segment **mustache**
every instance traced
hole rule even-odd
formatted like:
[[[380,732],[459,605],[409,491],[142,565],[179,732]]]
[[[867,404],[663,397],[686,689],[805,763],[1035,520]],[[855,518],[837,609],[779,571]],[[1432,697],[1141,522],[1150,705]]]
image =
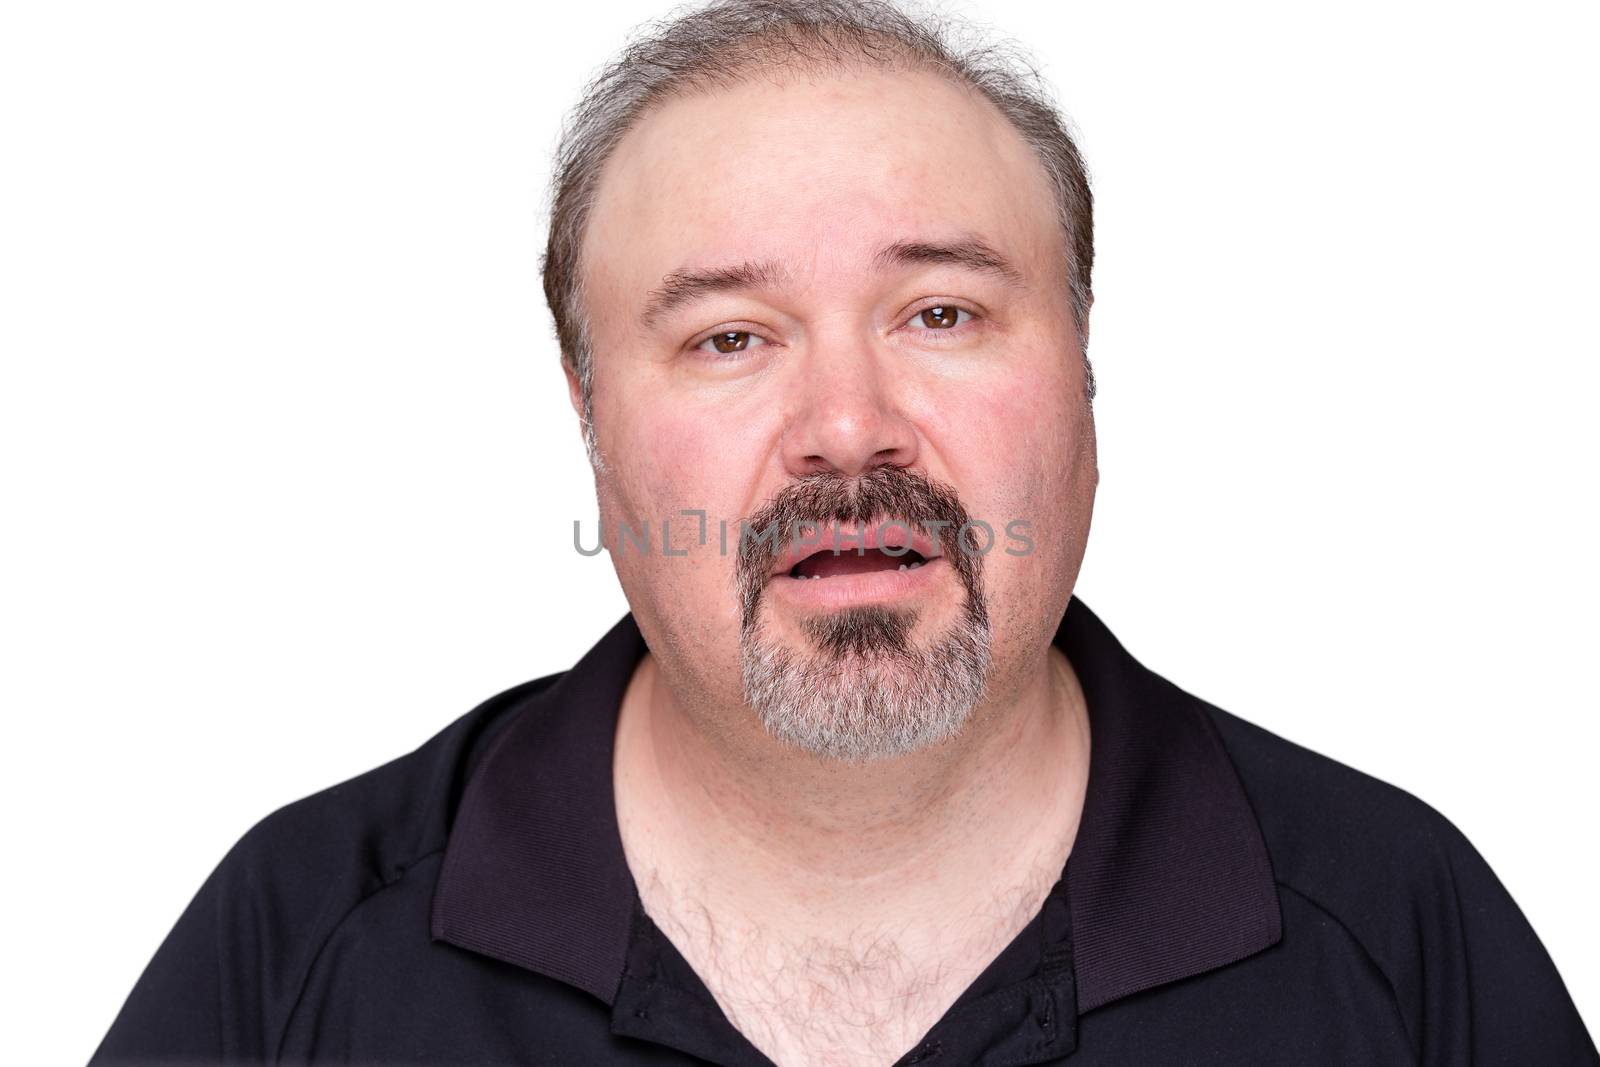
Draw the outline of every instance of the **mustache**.
[[[961,541],[971,518],[954,487],[902,466],[885,463],[851,478],[834,471],[818,471],[790,482],[743,522],[757,531],[777,529],[782,537],[741,539],[735,566],[743,626],[747,631],[755,622],[756,611],[777,556],[788,547],[782,536],[792,537],[806,526],[833,523],[864,527],[894,521],[937,532],[945,560],[954,566],[968,593],[968,611],[984,615],[981,576],[982,559],[972,530],[966,530],[967,545]]]

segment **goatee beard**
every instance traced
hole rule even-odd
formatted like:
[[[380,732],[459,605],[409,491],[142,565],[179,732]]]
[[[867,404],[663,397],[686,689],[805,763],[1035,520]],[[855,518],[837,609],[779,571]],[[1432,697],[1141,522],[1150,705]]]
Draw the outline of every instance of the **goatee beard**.
[[[861,761],[905,755],[957,735],[983,697],[991,661],[991,630],[981,580],[981,558],[961,536],[969,517],[952,489],[900,467],[882,466],[853,479],[825,471],[791,483],[746,523],[759,530],[794,530],[804,523],[865,525],[896,520],[939,530],[945,559],[954,567],[965,594],[956,619],[924,646],[912,640],[919,617],[915,610],[868,604],[807,618],[801,625],[809,647],[799,648],[772,635],[760,611],[774,556],[782,547],[776,538],[769,544],[741,544],[737,577],[741,603],[740,662],[745,699],[771,734],[804,750],[827,758]]]

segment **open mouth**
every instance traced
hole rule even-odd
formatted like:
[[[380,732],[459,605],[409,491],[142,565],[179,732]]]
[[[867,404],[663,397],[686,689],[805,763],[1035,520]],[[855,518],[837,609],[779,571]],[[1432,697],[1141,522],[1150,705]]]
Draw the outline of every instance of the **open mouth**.
[[[853,550],[837,552],[832,549],[821,549],[800,560],[786,573],[791,579],[816,580],[884,571],[907,571],[919,569],[929,560],[920,553],[910,548],[892,554],[877,547],[859,551]]]
[[[783,584],[796,590],[806,587],[835,601],[907,595],[926,584],[929,566],[938,564],[943,558],[938,541],[927,530],[914,528],[909,521],[888,519],[865,525],[826,524],[808,533],[814,536],[796,537],[772,562],[768,580],[791,579]]]

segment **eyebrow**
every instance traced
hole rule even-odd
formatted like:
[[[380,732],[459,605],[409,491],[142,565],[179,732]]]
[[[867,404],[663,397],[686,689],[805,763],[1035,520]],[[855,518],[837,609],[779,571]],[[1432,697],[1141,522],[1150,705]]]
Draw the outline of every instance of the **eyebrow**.
[[[947,264],[990,275],[1011,286],[1020,287],[1026,283],[1023,273],[1004,256],[980,238],[970,236],[950,242],[897,241],[883,248],[874,258],[874,266],[880,270],[908,264]]]
[[[733,266],[707,269],[681,269],[668,273],[659,285],[648,294],[641,318],[646,327],[652,327],[662,317],[674,310],[705,295],[721,292],[747,291],[753,289],[779,286],[789,279],[789,272],[775,261],[747,262]]]
[[[652,327],[665,315],[701,297],[715,293],[746,291],[780,286],[792,278],[790,272],[779,262],[768,260],[746,262],[730,266],[713,268],[686,268],[670,272],[647,295],[640,319],[646,327]],[[896,266],[927,264],[947,264],[991,276],[1010,286],[1019,288],[1025,286],[1025,276],[1012,262],[979,237],[968,236],[952,241],[896,241],[880,249],[872,259],[874,269],[881,272]]]

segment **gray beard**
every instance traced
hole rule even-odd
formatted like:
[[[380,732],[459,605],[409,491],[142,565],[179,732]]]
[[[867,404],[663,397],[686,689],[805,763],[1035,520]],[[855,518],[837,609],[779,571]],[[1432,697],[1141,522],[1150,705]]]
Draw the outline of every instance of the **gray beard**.
[[[925,649],[910,641],[917,614],[873,606],[844,610],[804,624],[813,651],[798,651],[772,638],[759,617],[741,631],[740,658],[745,697],[767,729],[778,738],[814,754],[833,759],[863,761],[907,754],[948,739],[960,732],[983,696],[991,659],[991,630],[981,593],[970,595],[960,617]]]

